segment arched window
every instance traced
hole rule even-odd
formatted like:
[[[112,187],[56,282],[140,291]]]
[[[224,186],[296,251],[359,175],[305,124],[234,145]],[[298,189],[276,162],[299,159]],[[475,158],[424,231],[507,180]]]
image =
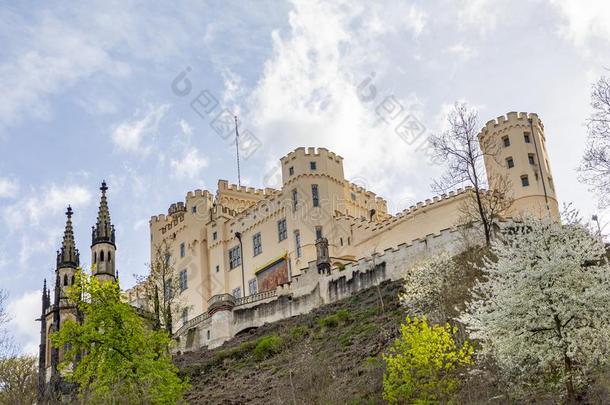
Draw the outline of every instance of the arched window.
[[[97,261],[97,252],[94,252],[93,255],[93,263],[95,264]]]
[[[108,262],[111,262],[111,253],[112,252],[108,251],[107,258]]]
[[[66,275],[64,275],[63,281],[63,285],[66,286],[68,285],[68,276]]]
[[[74,274],[71,278],[71,285],[74,285],[75,281],[75,277]]]
[[[103,262],[104,260],[104,253],[103,249],[100,253],[100,262]]]

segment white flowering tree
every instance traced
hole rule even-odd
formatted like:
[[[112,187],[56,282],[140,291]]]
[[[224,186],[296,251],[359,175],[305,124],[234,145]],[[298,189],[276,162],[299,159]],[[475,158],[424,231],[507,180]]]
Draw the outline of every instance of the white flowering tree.
[[[410,315],[427,316],[434,320],[439,320],[438,318],[443,316],[443,310],[446,306],[446,297],[444,293],[445,288],[451,276],[455,271],[455,266],[450,255],[446,251],[437,255],[429,257],[417,262],[404,275],[405,281],[402,292],[399,297],[401,303]]]
[[[471,338],[480,340],[482,354],[492,356],[500,368],[512,382],[521,383],[525,386],[561,389],[569,403],[574,403],[579,393],[594,370],[608,361],[610,341],[610,269],[606,261],[602,244],[579,224],[562,225],[545,220],[526,219],[523,223],[505,231],[502,239],[493,243],[494,260],[486,260],[484,266],[485,277],[475,285],[473,299],[460,319],[469,329]]]

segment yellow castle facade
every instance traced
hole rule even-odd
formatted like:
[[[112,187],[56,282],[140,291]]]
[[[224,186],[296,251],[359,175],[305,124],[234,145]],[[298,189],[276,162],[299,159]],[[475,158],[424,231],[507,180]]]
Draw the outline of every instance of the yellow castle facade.
[[[461,211],[467,199],[472,198],[472,189],[466,188],[431,198],[394,215],[388,213],[386,201],[374,193],[346,180],[341,156],[324,148],[298,148],[281,158],[282,187],[278,189],[257,189],[240,187],[219,179],[216,193],[205,190],[188,191],[185,200],[171,205],[167,213],[151,217],[150,224],[152,257],[156,246],[166,244],[169,248],[174,275],[180,279],[180,299],[184,306],[179,314],[174,314],[175,331],[178,337],[210,317],[214,311],[212,307],[222,297],[233,296],[233,305],[248,304],[269,292],[289,286],[301,277],[321,257],[315,243],[320,240],[327,241],[328,272],[426,237],[460,225]],[[487,123],[479,135],[489,185],[494,185],[499,178],[507,179],[509,187],[502,192],[514,202],[501,216],[516,217],[526,214],[558,218],[559,212],[555,188],[549,161],[543,124],[536,114],[511,112]],[[137,286],[127,291],[128,300],[136,306],[146,301],[143,290]],[[207,329],[207,340],[214,339],[213,332]]]

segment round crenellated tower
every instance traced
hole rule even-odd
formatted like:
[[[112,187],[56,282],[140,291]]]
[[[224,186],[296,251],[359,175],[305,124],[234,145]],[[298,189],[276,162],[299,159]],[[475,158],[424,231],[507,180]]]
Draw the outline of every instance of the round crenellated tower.
[[[540,217],[550,216],[554,219],[559,219],[559,210],[554,182],[549,162],[543,123],[536,113],[510,112],[505,116],[501,116],[496,119],[488,121],[479,134],[479,141],[482,149],[485,154],[484,161],[487,173],[488,183],[491,190],[504,190],[513,200],[512,206],[505,215],[510,216],[520,216],[528,214]]]

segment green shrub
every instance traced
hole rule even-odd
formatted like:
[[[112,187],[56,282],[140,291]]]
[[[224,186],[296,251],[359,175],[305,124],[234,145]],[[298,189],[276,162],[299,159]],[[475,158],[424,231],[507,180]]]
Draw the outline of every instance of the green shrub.
[[[256,346],[252,352],[256,360],[260,361],[270,357],[280,352],[282,348],[283,342],[282,338],[276,335],[270,335],[272,336],[261,337],[257,342]]]
[[[304,325],[298,325],[296,326],[290,330],[289,334],[292,341],[297,342],[301,340],[306,336],[308,332],[308,328]]]
[[[473,346],[467,342],[459,346],[454,339],[456,329],[450,326],[430,325],[425,317],[419,318],[406,318],[406,323],[401,325],[401,336],[395,340],[387,355],[382,356],[386,363],[386,372],[383,379],[383,399],[391,404],[418,403],[450,403],[460,381],[457,372],[472,363]]]
[[[318,320],[318,325],[323,328],[333,328],[337,326],[342,323],[346,323],[351,320],[351,316],[348,310],[342,309],[333,314]]]
[[[352,338],[348,335],[343,335],[340,339],[339,341],[340,345],[344,348],[349,347],[352,343]]]

